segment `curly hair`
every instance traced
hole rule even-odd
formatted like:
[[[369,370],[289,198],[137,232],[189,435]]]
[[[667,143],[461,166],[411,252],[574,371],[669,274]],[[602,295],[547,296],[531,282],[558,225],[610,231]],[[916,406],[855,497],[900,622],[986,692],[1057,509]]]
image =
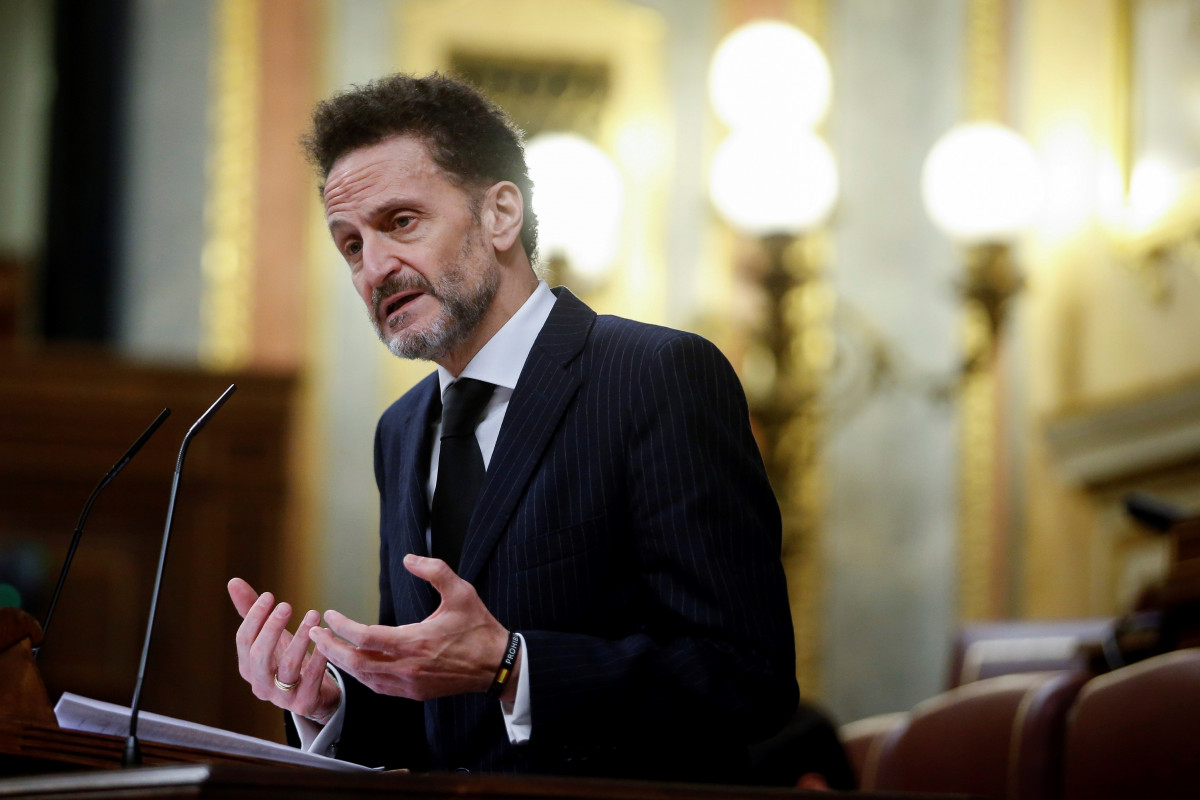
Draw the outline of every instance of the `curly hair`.
[[[524,202],[524,220],[520,238],[530,262],[537,261],[537,220],[532,207],[533,186],[525,159],[523,134],[504,111],[469,84],[437,73],[422,77],[396,73],[341,92],[317,104],[312,115],[312,128],[302,141],[306,154],[319,175],[321,193],[333,163],[349,152],[376,144],[394,136],[411,135],[424,141],[434,162],[459,186],[474,192],[500,181],[510,181],[520,189]]]

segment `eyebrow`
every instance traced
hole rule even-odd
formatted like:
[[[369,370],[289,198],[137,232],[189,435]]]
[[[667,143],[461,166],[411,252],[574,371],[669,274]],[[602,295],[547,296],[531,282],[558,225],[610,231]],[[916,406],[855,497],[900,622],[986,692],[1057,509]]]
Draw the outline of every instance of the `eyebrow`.
[[[334,219],[328,223],[328,229],[332,235],[336,235],[338,231],[353,227],[349,222],[339,219]]]
[[[395,196],[378,203],[367,211],[365,215],[366,219],[373,220],[383,215],[399,208],[410,208],[417,211],[419,205],[414,198],[403,196]],[[336,218],[327,225],[332,233],[339,228],[347,227],[351,224],[341,219]]]

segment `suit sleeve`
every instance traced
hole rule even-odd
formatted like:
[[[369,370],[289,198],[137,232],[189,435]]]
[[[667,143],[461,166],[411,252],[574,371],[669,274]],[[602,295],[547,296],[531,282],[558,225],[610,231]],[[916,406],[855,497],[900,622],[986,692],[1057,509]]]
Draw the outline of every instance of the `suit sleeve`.
[[[626,487],[635,577],[646,610],[635,631],[617,640],[563,632],[523,631],[529,648],[534,746],[581,736],[599,742],[687,742],[694,751],[712,743],[714,753],[772,735],[787,719],[797,704],[793,634],[782,565],[780,513],[751,433],[745,396],[730,364],[713,345],[696,336],[681,333],[662,344],[644,362],[632,391],[626,447]]]

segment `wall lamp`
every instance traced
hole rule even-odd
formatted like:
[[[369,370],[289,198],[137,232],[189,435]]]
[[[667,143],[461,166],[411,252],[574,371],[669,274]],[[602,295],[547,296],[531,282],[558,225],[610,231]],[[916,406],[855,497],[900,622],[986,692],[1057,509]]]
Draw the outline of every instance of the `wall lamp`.
[[[539,250],[552,283],[568,282],[585,293],[604,283],[617,259],[620,249],[625,190],[619,168],[606,152],[581,135],[563,132],[548,132],[532,137],[526,145],[526,155],[530,176],[536,188],[533,204],[539,225]]]
[[[810,37],[794,27],[778,21],[755,21],[735,29],[718,44],[709,72],[709,89],[713,107],[730,132],[715,151],[709,175],[709,192],[716,211],[735,231],[758,239],[768,259],[760,281],[767,308],[762,326],[754,334],[755,376],[748,376],[747,384],[769,472],[777,487],[787,486],[797,466],[796,452],[806,446],[791,440],[809,436],[798,431],[811,415],[820,383],[811,356],[812,323],[806,316],[804,297],[817,269],[805,257],[801,239],[820,228],[833,210],[838,194],[838,175],[833,152],[812,129],[826,116],[831,96],[830,68],[822,51]]]
[[[937,228],[963,248],[966,270],[957,287],[969,310],[981,311],[987,322],[985,341],[969,341],[963,371],[967,374],[989,365],[1006,318],[1009,302],[1021,289],[1024,281],[1011,256],[1011,244],[1032,221],[1041,204],[1043,184],[1036,152],[1018,133],[996,123],[972,123],[954,127],[937,141],[925,161],[922,174],[922,191],[927,212]]]
[[[832,351],[819,266],[806,252],[805,241],[818,231],[832,212],[838,196],[838,173],[832,152],[814,131],[827,111],[832,93],[829,64],[818,45],[798,29],[777,21],[755,21],[733,31],[718,45],[709,72],[711,102],[730,132],[715,152],[709,175],[710,196],[717,212],[735,231],[758,239],[768,259],[759,281],[766,305],[765,319],[754,335],[742,369],[760,448],[784,515],[783,562],[790,578],[798,676],[803,694],[819,691],[821,613],[819,452],[824,415],[820,401]]]

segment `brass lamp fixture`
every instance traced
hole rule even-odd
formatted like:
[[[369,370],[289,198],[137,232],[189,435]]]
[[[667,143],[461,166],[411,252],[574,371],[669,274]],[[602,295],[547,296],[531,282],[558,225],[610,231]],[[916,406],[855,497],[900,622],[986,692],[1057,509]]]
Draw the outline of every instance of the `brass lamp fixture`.
[[[737,232],[758,239],[768,262],[758,281],[767,306],[762,323],[752,334],[752,351],[758,354],[757,390],[748,392],[768,473],[780,501],[784,523],[783,561],[788,574],[797,647],[797,666],[802,692],[812,694],[819,685],[819,610],[821,562],[818,543],[819,508],[816,475],[821,413],[823,319],[820,304],[811,301],[821,290],[818,265],[805,254],[809,235],[818,231],[833,209],[838,193],[838,176],[833,154],[813,129],[826,114],[831,94],[830,68],[817,43],[796,28],[777,21],[755,21],[733,31],[718,45],[708,79],[713,106],[730,131],[715,153],[709,177],[711,198],[719,215]]]
[[[603,284],[619,255],[625,190],[620,170],[612,158],[593,142],[576,133],[548,132],[532,137],[526,147],[530,176],[536,187],[533,204],[539,225],[539,248],[551,285],[566,282],[585,294]]]
[[[937,142],[926,159],[921,180],[926,209],[937,227],[964,248],[966,269],[958,288],[967,312],[965,351],[961,369],[950,385],[959,405],[960,473],[958,567],[958,612],[962,619],[986,619],[1002,615],[1006,565],[999,561],[995,520],[997,393],[995,358],[1012,299],[1022,288],[1023,280],[1012,259],[1011,244],[1035,216],[1041,201],[1041,178],[1036,154],[1028,143],[1009,128],[993,123],[973,123],[955,127]]]
[[[838,174],[831,150],[811,129],[825,116],[831,93],[830,69],[820,48],[799,29],[778,21],[754,21],[733,31],[718,45],[708,79],[713,105],[731,132],[715,152],[709,176],[711,198],[720,216],[739,233],[759,239],[768,264],[760,280],[767,307],[763,325],[754,334],[770,360],[765,390],[752,400],[761,431],[767,464],[777,487],[786,487],[790,460],[781,450],[789,423],[811,400],[813,392],[803,365],[803,295],[814,269],[803,257],[803,237],[819,228],[833,209],[838,193]]]
[[[1007,127],[994,123],[974,123],[956,126],[936,142],[925,162],[922,175],[922,190],[927,212],[940,230],[964,248],[965,274],[957,287],[970,313],[979,314],[986,323],[982,336],[971,336],[962,371],[969,373],[989,364],[1006,319],[1010,300],[1023,288],[1023,280],[1012,258],[1011,243],[1032,220],[1040,205],[1043,184],[1035,151],[1021,136]]]

